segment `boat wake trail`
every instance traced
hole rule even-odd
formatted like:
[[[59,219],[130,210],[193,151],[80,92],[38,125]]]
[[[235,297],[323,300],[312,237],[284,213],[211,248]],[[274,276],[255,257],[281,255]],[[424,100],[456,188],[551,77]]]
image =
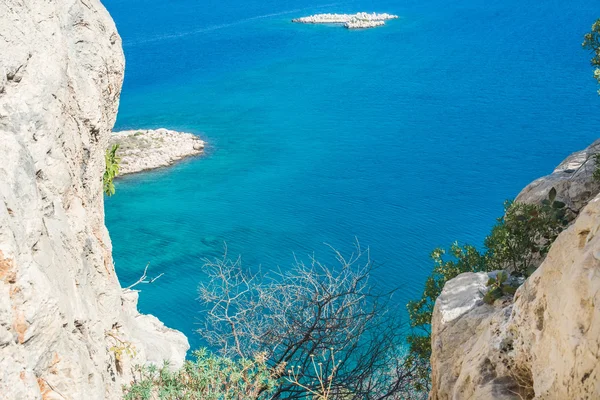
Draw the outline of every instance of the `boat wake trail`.
[[[209,26],[189,31],[175,33],[162,35],[140,40],[124,42],[123,47],[133,47],[139,45],[163,41],[176,39],[192,35],[204,33],[235,26],[257,20],[263,19],[296,13],[309,9],[309,8],[299,8],[280,12],[272,13],[251,17],[228,23]],[[342,3],[329,3],[310,8],[311,9],[316,9],[338,5]]]

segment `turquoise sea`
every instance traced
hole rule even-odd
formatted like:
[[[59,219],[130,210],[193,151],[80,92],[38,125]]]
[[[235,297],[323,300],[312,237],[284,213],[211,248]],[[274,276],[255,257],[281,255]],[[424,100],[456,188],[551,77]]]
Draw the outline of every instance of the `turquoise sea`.
[[[581,49],[582,36],[600,14],[598,0],[384,0],[331,2],[315,0],[104,0],[122,36],[126,58],[126,74],[116,129],[167,128],[197,133],[209,143],[205,156],[184,161],[171,168],[119,179],[116,196],[106,199],[106,222],[111,234],[117,271],[123,285],[136,281],[148,261],[151,274],[166,273],[159,281],[141,288],[139,310],[155,315],[169,326],[186,332],[194,348],[202,343],[194,332],[198,327],[197,284],[204,279],[201,258],[221,256],[226,241],[231,256],[241,255],[246,266],[289,268],[295,256],[304,260],[312,253],[325,260],[333,258],[325,243],[350,253],[355,238],[370,248],[372,258],[380,267],[375,278],[389,287],[401,286],[394,299],[402,313],[408,299],[418,296],[432,266],[428,256],[433,247],[450,245],[454,240],[480,245],[502,210],[503,201],[516,195],[529,181],[548,173],[568,154],[584,147],[598,137],[600,103],[589,62],[590,55]],[[390,12],[401,17],[378,29],[352,32],[339,27],[295,25],[289,19],[319,12],[355,12],[360,11]]]

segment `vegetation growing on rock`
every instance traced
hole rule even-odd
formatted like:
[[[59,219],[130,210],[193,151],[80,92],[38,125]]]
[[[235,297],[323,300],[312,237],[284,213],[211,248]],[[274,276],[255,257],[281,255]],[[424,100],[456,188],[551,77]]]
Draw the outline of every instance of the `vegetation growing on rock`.
[[[205,142],[193,134],[160,128],[149,130],[134,130],[115,132],[110,135],[109,148],[116,144],[119,145],[118,155],[121,160],[120,164],[119,175],[125,175],[168,166],[181,159],[192,156],[202,154],[205,146]]]
[[[509,274],[504,271],[498,271],[495,276],[491,277],[488,281],[486,285],[488,289],[483,298],[483,301],[488,304],[493,304],[497,300],[501,298],[506,295],[511,295],[515,293],[517,287],[509,282]]]
[[[105,171],[103,177],[103,190],[106,195],[111,196],[115,194],[114,178],[119,174],[120,162],[120,157],[115,154],[119,148],[119,144],[114,144],[111,148],[106,150],[105,155]]]
[[[252,358],[243,358],[236,360],[215,355],[203,348],[194,352],[195,361],[187,361],[180,370],[173,372],[165,365],[159,369],[154,365],[146,367],[138,367],[132,385],[125,388],[124,400],[146,400],[158,398],[172,400],[181,399],[210,400],[234,399],[239,400],[266,399],[270,398],[279,377],[283,371],[268,368],[264,354],[257,354]]]
[[[547,199],[543,200],[541,205],[512,202],[505,202],[505,214],[498,219],[498,223],[494,226],[491,233],[485,240],[487,271],[505,270],[520,276],[529,276],[541,263],[551,245],[558,235],[567,225],[565,217],[565,203],[556,200],[556,190],[552,187]]]
[[[505,270],[517,276],[527,277],[541,264],[551,245],[558,235],[567,225],[563,202],[556,200],[557,193],[554,187],[542,204],[528,204],[509,201],[505,203],[505,214],[501,216],[484,243],[485,247],[484,252],[478,251],[474,246],[468,245],[460,246],[456,241],[447,252],[440,248],[434,250],[431,256],[434,262],[433,272],[427,279],[422,297],[418,300],[410,301],[407,306],[411,325],[413,331],[407,338],[410,349],[408,360],[414,362],[418,372],[415,382],[419,390],[428,389],[430,372],[429,361],[431,354],[431,345],[430,324],[435,301],[442,291],[446,282],[465,272],[489,272],[497,270]],[[508,275],[505,271],[497,274],[495,279],[489,282],[485,300],[490,303],[506,294],[514,294],[514,286],[506,283]]]
[[[591,31],[585,35],[583,45],[584,48],[590,50],[592,53],[592,57],[591,62],[592,66],[596,67],[594,71],[594,77],[600,85],[600,18],[592,26]],[[600,95],[600,89],[599,92]]]

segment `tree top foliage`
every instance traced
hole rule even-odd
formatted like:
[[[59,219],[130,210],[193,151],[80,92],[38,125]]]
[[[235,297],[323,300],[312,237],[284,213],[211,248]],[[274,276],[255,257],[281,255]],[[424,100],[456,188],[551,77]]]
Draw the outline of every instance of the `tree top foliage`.
[[[586,49],[590,50],[592,54],[591,64],[596,67],[594,73],[594,77],[600,85],[600,18],[592,25],[591,31],[584,36],[584,41],[582,45]],[[599,92],[600,95],[600,89]]]

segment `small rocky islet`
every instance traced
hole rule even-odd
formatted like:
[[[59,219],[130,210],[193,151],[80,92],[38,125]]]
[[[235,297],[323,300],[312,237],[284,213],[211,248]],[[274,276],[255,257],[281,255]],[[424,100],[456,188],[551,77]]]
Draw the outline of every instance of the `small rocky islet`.
[[[120,175],[125,175],[172,165],[175,162],[187,157],[202,154],[204,150],[205,144],[199,137],[191,133],[181,132],[160,128],[153,130],[143,129],[113,132],[109,140],[109,148],[118,143],[117,154],[120,158]]]
[[[330,24],[341,25],[348,29],[363,29],[376,27],[385,25],[385,21],[400,18],[396,15],[385,13],[374,13],[361,12],[354,14],[343,14],[331,13],[317,14],[300,18],[292,19],[292,22],[296,23],[313,24]]]

